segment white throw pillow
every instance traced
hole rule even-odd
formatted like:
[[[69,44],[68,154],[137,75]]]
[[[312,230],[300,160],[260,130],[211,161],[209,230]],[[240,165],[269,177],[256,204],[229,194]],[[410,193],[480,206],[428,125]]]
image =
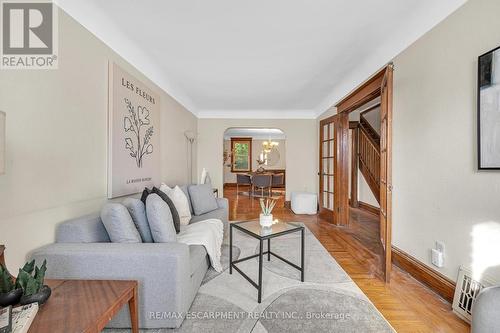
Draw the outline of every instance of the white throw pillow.
[[[188,225],[190,220],[191,220],[191,216],[190,207],[188,199],[185,194],[179,186],[177,186],[173,189],[169,187],[165,184],[161,184],[160,189],[163,192],[168,195],[168,196],[172,201],[179,214],[180,222],[181,225]]]

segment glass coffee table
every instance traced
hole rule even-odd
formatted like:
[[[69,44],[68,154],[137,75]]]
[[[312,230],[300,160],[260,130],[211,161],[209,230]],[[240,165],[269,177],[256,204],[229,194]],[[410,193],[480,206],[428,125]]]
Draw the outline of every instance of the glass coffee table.
[[[262,289],[262,273],[263,255],[267,253],[267,260],[270,261],[270,256],[272,255],[300,271],[301,273],[301,281],[304,282],[304,226],[299,225],[291,222],[282,222],[274,223],[271,227],[263,228],[257,219],[252,221],[246,221],[231,223],[230,226],[230,255],[229,274],[232,274],[232,270],[233,268],[239,273],[252,285],[258,290],[258,303],[261,303]],[[299,266],[271,251],[271,239],[295,232],[301,232],[301,262]],[[233,229],[236,229],[250,236],[259,240],[259,253],[232,261]],[[257,257],[259,258],[258,282],[257,283],[245,274],[236,264]],[[267,251],[263,252],[263,244],[266,239],[267,241]]]

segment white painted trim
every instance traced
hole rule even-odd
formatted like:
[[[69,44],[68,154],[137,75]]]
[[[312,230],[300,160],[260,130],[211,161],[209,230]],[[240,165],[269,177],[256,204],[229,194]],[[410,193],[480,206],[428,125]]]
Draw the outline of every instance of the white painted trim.
[[[88,1],[85,6],[80,6],[78,1],[64,0],[53,0],[57,5],[80,24],[84,27],[125,60],[179,103],[196,116],[196,109],[192,101],[183,90],[178,88],[172,81],[167,79],[161,67],[155,62],[132,41],[117,27],[113,25],[104,12],[95,7],[94,2]],[[116,43],[111,43],[112,39]]]
[[[94,2],[87,1],[85,6],[81,6],[81,2],[70,0],[53,0],[65,11],[74,15],[74,18],[88,30],[126,60],[198,118],[265,119],[316,119],[348,94],[353,88],[361,83],[419,38],[462,5],[467,0],[459,0],[458,6],[454,3],[452,9],[446,1],[440,2],[433,11],[421,15],[424,8],[409,14],[408,19],[411,23],[403,29],[397,30],[391,39],[380,45],[370,53],[370,57],[366,58],[344,76],[335,79],[339,84],[333,88],[331,93],[319,103],[316,108],[303,110],[214,110],[202,109],[198,110],[186,91],[175,84],[175,77],[165,74],[164,68],[156,62],[132,40],[120,30]]]
[[[198,118],[203,118],[207,119],[211,118],[222,119],[316,119],[316,111],[311,109],[312,110],[198,110],[197,114]]]
[[[464,4],[468,0],[461,0],[461,3],[451,11],[449,9],[443,1],[440,7],[431,12],[427,13],[425,21],[413,17],[414,21],[414,26],[409,26],[403,31],[399,31],[399,39],[394,37],[390,40],[378,46],[365,61],[361,63],[352,71],[338,80],[339,84],[332,91],[316,108],[315,118],[319,118],[324,113],[334,106],[351,92],[364,83],[366,80],[374,75],[388,63],[398,55],[407,49],[416,41],[454,12]]]
[[[261,135],[251,135],[250,137],[254,140],[286,140],[286,136],[284,135],[267,135],[269,136]],[[224,136],[224,140],[230,140],[230,139],[235,136],[225,135]]]

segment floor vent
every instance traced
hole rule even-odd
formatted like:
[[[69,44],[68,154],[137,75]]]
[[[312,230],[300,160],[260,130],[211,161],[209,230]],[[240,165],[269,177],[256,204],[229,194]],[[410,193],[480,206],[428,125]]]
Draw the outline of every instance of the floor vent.
[[[454,312],[460,317],[469,323],[471,322],[472,306],[480,291],[484,288],[494,285],[494,282],[490,279],[486,278],[482,278],[478,281],[472,278],[471,270],[461,266],[459,270],[458,278],[452,306]]]

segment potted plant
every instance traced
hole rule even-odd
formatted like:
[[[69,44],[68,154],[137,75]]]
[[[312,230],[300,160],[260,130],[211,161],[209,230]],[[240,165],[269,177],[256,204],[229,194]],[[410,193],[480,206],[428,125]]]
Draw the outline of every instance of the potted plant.
[[[4,266],[0,264],[0,307],[5,307],[10,305],[14,305],[18,303],[23,293],[22,288],[16,288],[14,283],[13,278],[8,271]]]
[[[265,199],[261,198],[260,200],[260,204],[262,212],[261,211],[260,218],[260,225],[263,227],[270,227],[273,223],[273,218],[272,211],[276,203],[276,200],[272,199]]]
[[[35,259],[30,262],[25,264],[23,268],[19,270],[18,276],[16,280],[16,287],[21,288],[24,293],[20,299],[20,304],[23,305],[36,302],[40,305],[46,302],[51,294],[51,288],[43,284],[46,270],[46,259],[40,267],[35,266]]]

